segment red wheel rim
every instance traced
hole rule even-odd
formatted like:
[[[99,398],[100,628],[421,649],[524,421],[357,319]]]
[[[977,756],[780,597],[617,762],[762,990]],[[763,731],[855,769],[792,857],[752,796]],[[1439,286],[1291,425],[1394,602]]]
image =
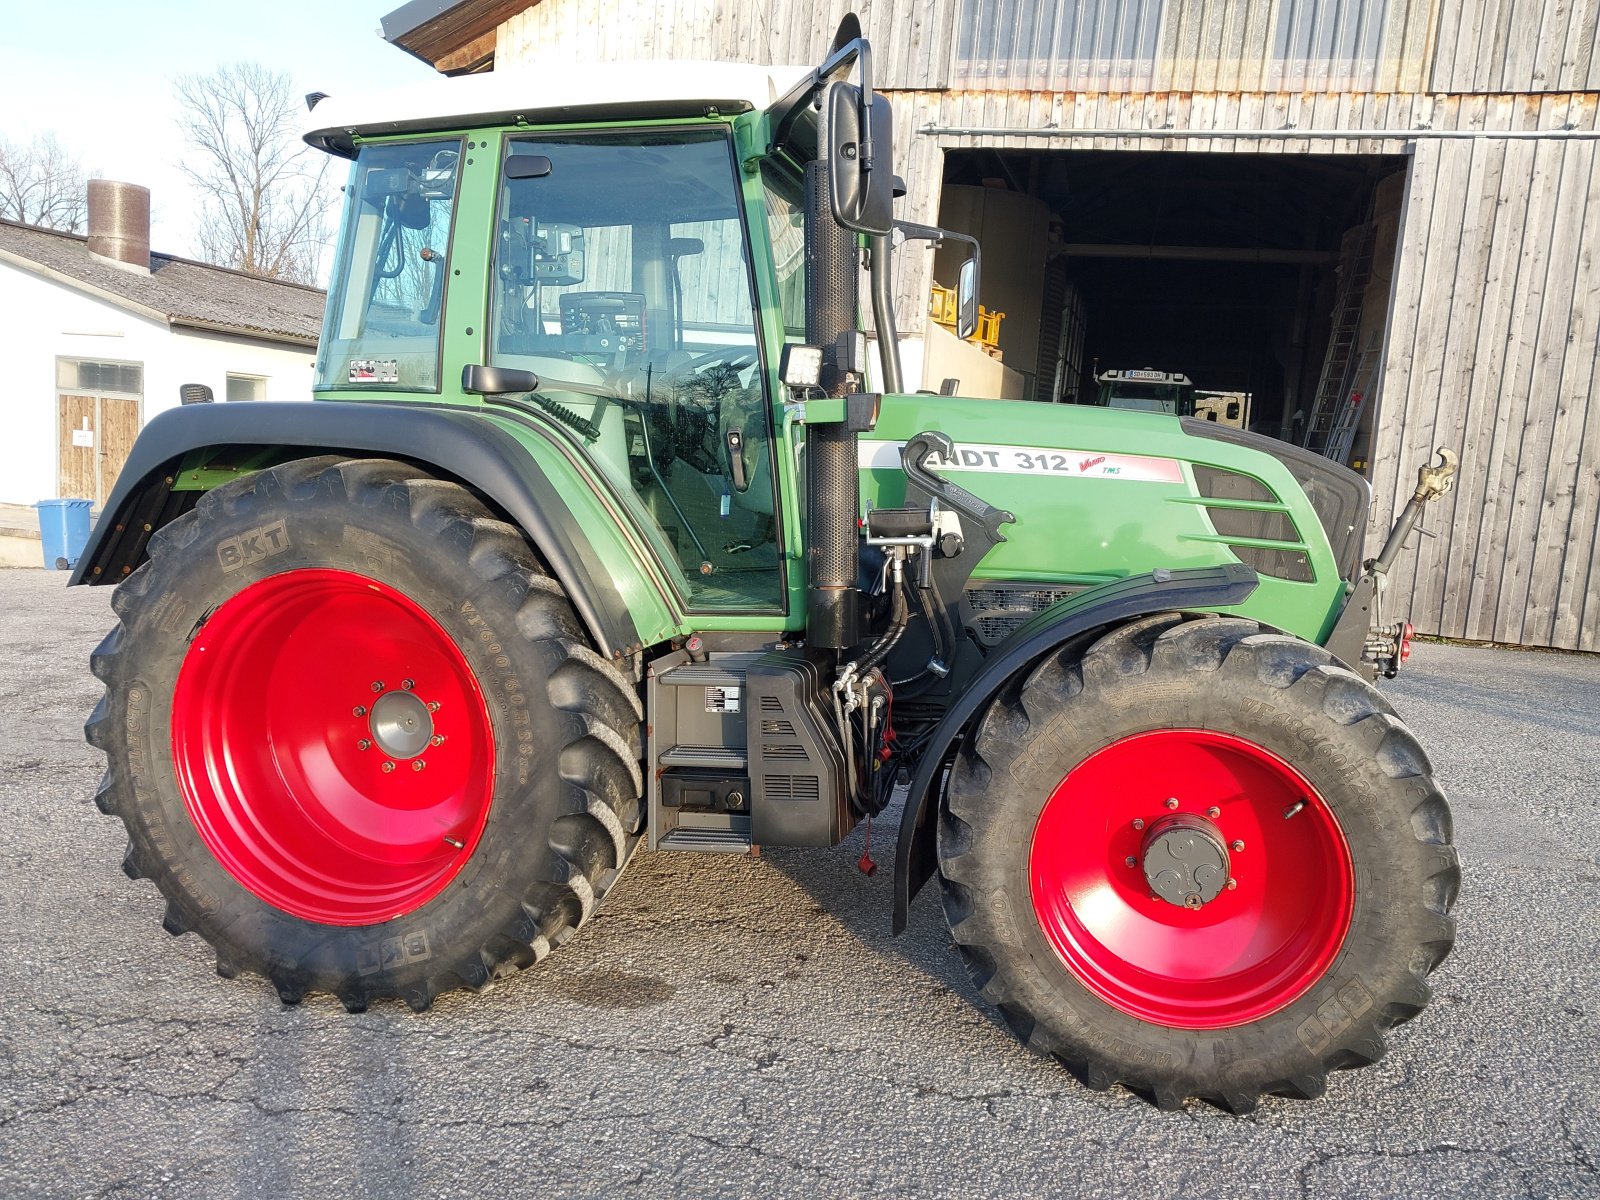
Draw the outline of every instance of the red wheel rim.
[[[1203,730],[1164,730],[1134,735],[1105,747],[1072,769],[1049,797],[1037,823],[1030,852],[1030,887],[1035,914],[1049,942],[1073,975],[1102,1000],[1143,1021],[1184,1028],[1223,1028],[1263,1017],[1294,1001],[1323,976],[1344,942],[1353,911],[1354,883],[1349,848],[1337,821],[1305,778],[1272,752],[1245,739]],[[1151,839],[1169,836],[1177,821],[1221,845],[1231,883],[1193,909],[1156,896],[1143,868],[1163,851]]]
[[[464,655],[435,619],[404,594],[356,573],[308,568],[279,574],[250,585],[216,609],[192,639],[173,696],[172,744],[176,773],[189,815],[206,845],[235,880],[269,905],[306,920],[335,925],[372,925],[416,909],[444,889],[473,853],[489,812],[494,774],[494,747],[487,706]]]

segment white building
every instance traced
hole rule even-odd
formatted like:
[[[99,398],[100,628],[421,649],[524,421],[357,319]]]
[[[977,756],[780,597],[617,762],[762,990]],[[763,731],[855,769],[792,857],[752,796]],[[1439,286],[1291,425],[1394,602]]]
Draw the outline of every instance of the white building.
[[[77,497],[103,504],[139,430],[152,415],[178,404],[181,383],[206,383],[219,400],[308,399],[325,293],[149,251],[149,191],[134,185],[92,180],[89,189],[89,234],[85,237],[0,220],[0,342],[4,385],[0,389],[0,503],[25,504],[51,497]]]

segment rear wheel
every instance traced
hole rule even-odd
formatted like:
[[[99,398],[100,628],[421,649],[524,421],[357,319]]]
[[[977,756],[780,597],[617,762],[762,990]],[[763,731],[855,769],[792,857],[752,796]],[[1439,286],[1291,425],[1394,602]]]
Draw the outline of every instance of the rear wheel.
[[[1193,1095],[1244,1112],[1264,1093],[1320,1095],[1328,1070],[1365,1065],[1383,1054],[1382,1031],[1419,1013],[1430,994],[1424,979],[1453,945],[1452,906],[1459,879],[1448,810],[1420,747],[1378,693],[1319,648],[1239,620],[1165,614],[1117,629],[1082,653],[1050,656],[998,695],[954,765],[940,826],[939,851],[947,916],[974,979],[1024,1042],[1058,1058],[1094,1088],[1121,1082],[1168,1108]]]
[[[542,572],[522,537],[459,486],[422,477],[401,463],[326,459],[293,462],[215,491],[152,540],[151,560],[116,590],[117,627],[96,652],[92,667],[108,688],[87,729],[109,760],[97,801],[129,829],[128,874],[153,880],[167,899],[166,928],[197,932],[215,947],[221,974],[252,970],[267,976],[287,1003],[314,989],[335,993],[351,1010],[388,995],[422,1009],[448,988],[476,986],[540,958],[584,922],[627,861],[642,823],[638,699],[625,678],[590,649],[560,588]]]

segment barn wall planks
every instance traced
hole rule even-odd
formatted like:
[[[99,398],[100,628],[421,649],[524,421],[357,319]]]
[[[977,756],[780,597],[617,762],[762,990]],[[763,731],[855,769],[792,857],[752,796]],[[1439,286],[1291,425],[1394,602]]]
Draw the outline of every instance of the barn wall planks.
[[[651,0],[631,6],[616,0],[541,0],[499,27],[496,58],[502,64],[557,51],[611,58],[731,59],[810,63],[825,49],[845,11],[856,11],[874,45],[878,84],[884,87],[1007,91],[1176,92],[1562,92],[1600,89],[1600,0],[880,0],[750,3],[733,0]]]
[[[875,85],[886,88],[943,87],[948,73],[954,29],[949,4],[894,0],[830,0],[810,5],[781,0],[771,4],[744,4],[702,0],[652,0],[624,6],[619,0],[543,0],[499,26],[496,61],[501,67],[556,54],[587,60],[652,59],[735,61],[811,64],[825,52],[845,12],[857,11],[873,40]]]
[[[963,148],[1412,155],[1378,415],[1371,536],[1379,539],[1411,491],[1417,468],[1440,443],[1463,450],[1458,487],[1425,521],[1438,534],[1402,558],[1390,588],[1396,612],[1409,611],[1421,630],[1459,637],[1600,651],[1600,266],[1600,143],[1559,138],[1561,129],[1594,130],[1600,97],[1599,0],[877,0],[755,4],[720,0],[542,0],[499,27],[497,61],[503,67],[553,54],[583,59],[688,58],[813,63],[847,9],[856,9],[874,46],[877,83],[895,95],[896,169],[910,184],[900,215],[924,223],[937,222],[945,154]],[[903,333],[916,335],[925,311],[932,255],[911,242],[897,260],[895,288]],[[1484,130],[1478,139],[1438,140],[1393,131]],[[1163,129],[1215,130],[1219,136],[1179,140],[1150,135]],[[1349,139],[1293,138],[1293,130],[1351,130]],[[1509,140],[1494,133],[1555,133],[1550,140]],[[1261,141],[1229,137],[1238,130],[1281,131]]]
[[[1597,49],[1597,26],[1600,22],[1600,0],[1451,0],[1440,5],[1431,88],[1441,92],[1556,92],[1600,89],[1600,53]]]
[[[1425,523],[1439,536],[1421,540],[1393,577],[1398,612],[1409,607],[1420,628],[1453,637],[1600,651],[1600,549],[1596,537],[1600,466],[1593,461],[1600,431],[1600,374],[1596,370],[1596,319],[1600,314],[1600,274],[1594,260],[1592,231],[1600,214],[1600,160],[1594,141],[1544,142],[1477,141],[1425,143],[1416,154],[1402,247],[1373,482],[1378,498],[1371,531],[1376,537],[1404,502],[1416,469],[1438,444],[1459,447],[1463,463],[1457,489]]]

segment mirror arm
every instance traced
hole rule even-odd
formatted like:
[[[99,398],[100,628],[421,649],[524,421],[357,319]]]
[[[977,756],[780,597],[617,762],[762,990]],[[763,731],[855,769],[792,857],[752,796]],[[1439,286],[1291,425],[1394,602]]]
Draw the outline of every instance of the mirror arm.
[[[874,235],[869,237],[872,301],[879,356],[882,369],[881,391],[891,394],[903,393],[902,370],[898,347],[898,335],[893,304],[890,239],[889,235]]]
[[[895,231],[906,240],[925,240],[933,242],[936,249],[946,240],[958,241],[970,245],[976,254],[979,244],[975,237],[938,227],[928,226],[906,221],[896,220],[894,224]]]

